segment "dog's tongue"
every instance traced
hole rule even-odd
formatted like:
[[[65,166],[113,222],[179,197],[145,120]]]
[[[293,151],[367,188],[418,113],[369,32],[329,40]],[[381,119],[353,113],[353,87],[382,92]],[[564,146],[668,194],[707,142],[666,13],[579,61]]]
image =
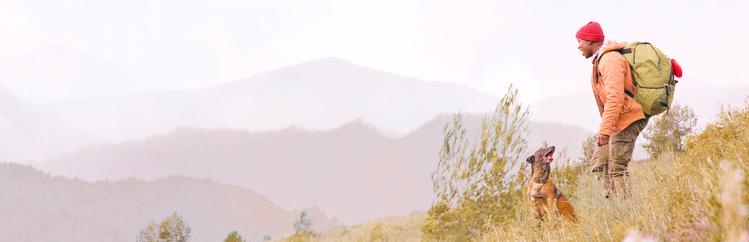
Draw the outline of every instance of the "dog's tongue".
[[[545,158],[549,160],[553,159],[553,157],[554,151],[551,151],[545,155]]]
[[[553,155],[555,151],[555,150],[554,146],[550,146],[548,151],[545,156],[546,159],[552,159]]]

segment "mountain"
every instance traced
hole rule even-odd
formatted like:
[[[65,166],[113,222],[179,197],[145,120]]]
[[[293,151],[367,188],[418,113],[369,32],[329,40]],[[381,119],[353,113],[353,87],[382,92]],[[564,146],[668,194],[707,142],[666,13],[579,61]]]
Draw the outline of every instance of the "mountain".
[[[130,179],[113,182],[89,182],[49,176],[31,167],[4,162],[0,167],[0,194],[7,194],[0,197],[0,213],[4,218],[0,223],[0,241],[133,241],[141,230],[150,222],[158,221],[175,212],[182,216],[192,231],[193,241],[222,241],[230,231],[236,230],[246,238],[256,241],[267,235],[278,238],[293,231],[292,225],[299,212],[282,209],[264,197],[252,191],[235,186],[224,185],[211,181],[176,176],[147,181]],[[327,218],[318,209],[310,209],[310,214],[316,230],[321,231],[338,226],[339,222]]]
[[[0,87],[0,145],[0,160],[8,160],[30,158],[30,154],[33,154],[33,149],[26,139],[22,139],[16,138],[22,136],[18,127],[14,124],[15,118],[20,113],[19,109],[20,109],[18,101],[6,90]]]
[[[111,61],[71,46],[62,44],[54,44],[39,49],[27,55],[19,57],[0,57],[0,84],[5,86],[21,97],[34,103],[45,103],[73,99],[115,96],[136,93],[155,88],[154,83],[149,79]]]
[[[367,68],[337,58],[325,58],[264,73],[246,79],[234,81],[204,89],[159,91],[115,97],[69,101],[52,104],[48,106],[75,123],[90,130],[112,142],[116,142],[140,138],[156,134],[182,126],[208,128],[224,128],[257,131],[277,130],[294,125],[311,129],[332,129],[352,120],[362,119],[374,125],[379,130],[390,135],[402,135],[418,127],[435,116],[443,113],[464,112],[489,112],[498,99],[459,85],[426,81],[403,77]]]
[[[428,122],[406,136],[395,138],[382,135],[371,125],[359,120],[328,131],[312,131],[293,127],[278,131],[258,132],[224,129],[180,128],[167,133],[129,142],[92,146],[59,158],[38,163],[44,170],[56,174],[88,180],[119,179],[129,177],[152,179],[172,175],[207,178],[223,183],[242,186],[264,194],[283,207],[295,208],[316,206],[349,224],[382,217],[407,213],[428,208],[433,198],[430,175],[435,167],[441,145],[444,124],[451,120],[451,116],[444,115]],[[558,147],[569,147],[569,157],[579,157],[582,141],[591,134],[579,127],[540,123],[530,123],[529,150],[535,149],[545,141]],[[477,133],[482,114],[466,114],[465,125],[469,133]]]
[[[33,159],[41,159],[61,154],[66,151],[74,150],[85,144],[92,143],[98,140],[82,129],[77,128],[59,116],[53,111],[24,101],[18,98],[8,90],[0,86],[0,161],[15,161]]]

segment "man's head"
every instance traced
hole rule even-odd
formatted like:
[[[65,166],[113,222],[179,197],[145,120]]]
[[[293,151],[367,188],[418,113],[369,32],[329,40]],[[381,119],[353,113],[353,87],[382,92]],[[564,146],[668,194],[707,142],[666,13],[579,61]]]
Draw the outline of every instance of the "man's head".
[[[576,36],[578,43],[578,48],[582,53],[585,58],[589,58],[593,56],[598,50],[601,46],[605,38],[604,34],[601,27],[598,23],[594,22],[590,22],[584,26],[577,31]]]

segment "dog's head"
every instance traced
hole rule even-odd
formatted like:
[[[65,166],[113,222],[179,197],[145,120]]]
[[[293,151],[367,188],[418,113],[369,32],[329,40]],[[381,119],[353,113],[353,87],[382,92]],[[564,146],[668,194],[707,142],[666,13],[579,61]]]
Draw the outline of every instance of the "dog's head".
[[[537,150],[534,154],[526,159],[527,162],[531,164],[542,164],[546,165],[550,164],[553,160],[553,155],[555,151],[555,147],[553,146],[548,146],[550,147],[541,148]]]
[[[555,149],[554,145],[549,147],[541,148],[537,150],[534,154],[526,159],[527,162],[530,163],[532,168],[531,173],[531,178],[535,181],[545,180],[548,178],[550,170],[550,164],[553,160],[553,156]]]

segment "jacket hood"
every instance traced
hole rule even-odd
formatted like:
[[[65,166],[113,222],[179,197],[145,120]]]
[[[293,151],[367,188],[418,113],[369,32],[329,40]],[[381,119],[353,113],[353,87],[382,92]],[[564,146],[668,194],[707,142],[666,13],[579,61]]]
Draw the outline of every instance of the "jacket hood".
[[[608,40],[603,43],[603,44],[595,54],[593,60],[593,64],[598,59],[600,55],[608,51],[614,50],[618,50],[626,47],[629,44],[626,42],[621,42],[613,40]]]

